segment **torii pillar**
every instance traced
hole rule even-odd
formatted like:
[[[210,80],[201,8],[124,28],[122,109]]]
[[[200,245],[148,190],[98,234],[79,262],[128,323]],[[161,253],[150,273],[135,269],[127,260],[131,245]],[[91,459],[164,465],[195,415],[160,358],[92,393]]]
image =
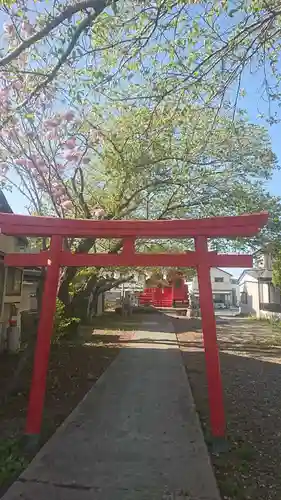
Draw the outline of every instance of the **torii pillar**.
[[[50,250],[36,254],[10,254],[5,256],[4,261],[7,266],[26,267],[46,267],[47,271],[38,332],[26,428],[26,434],[32,439],[37,440],[40,434],[45,396],[48,362],[55,309],[60,266],[77,267],[85,266],[116,267],[132,266],[141,267],[197,267],[199,285],[200,299],[209,399],[211,429],[214,439],[223,440],[226,429],[220,368],[210,274],[211,267],[252,267],[252,257],[247,255],[222,255],[208,251],[207,238],[254,237],[268,221],[268,213],[261,213],[230,217],[215,217],[203,219],[145,221],[141,220],[117,220],[101,221],[65,219],[4,214],[0,214],[0,227],[3,234],[15,236],[51,237]],[[63,239],[69,237],[123,239],[123,251],[119,254],[76,254],[63,250]],[[135,248],[135,238],[195,238],[195,250],[184,253],[146,253],[136,253]]]

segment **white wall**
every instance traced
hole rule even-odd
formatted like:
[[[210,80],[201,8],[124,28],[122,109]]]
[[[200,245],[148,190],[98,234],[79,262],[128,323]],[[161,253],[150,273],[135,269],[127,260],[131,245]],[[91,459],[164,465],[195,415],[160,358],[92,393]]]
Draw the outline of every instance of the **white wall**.
[[[253,278],[249,275],[246,275],[242,283],[239,284],[240,296],[244,291],[247,295],[247,303],[242,303],[240,299],[240,312],[243,314],[251,314],[259,316],[260,311],[259,306],[259,298],[258,281]],[[246,279],[249,278],[249,280]]]
[[[281,313],[279,313],[268,311],[261,310],[260,313],[259,317],[263,319],[277,320],[280,321],[281,319]]]
[[[210,272],[212,289],[214,297],[217,296],[217,297],[221,294],[224,299],[228,303],[232,304],[232,300],[233,294],[232,290],[236,290],[236,298],[239,302],[239,288],[237,284],[233,284],[231,281],[233,278],[233,276],[226,272],[220,269],[216,268],[211,268]],[[188,287],[190,292],[197,296],[199,294],[198,279],[196,275],[191,282],[188,282]],[[217,282],[215,278],[221,278],[224,280],[221,282]]]
[[[37,310],[37,300],[36,295],[37,287],[37,283],[29,282],[23,282],[21,299],[20,306],[20,312],[24,311]]]
[[[232,276],[222,270],[221,270],[217,268],[211,268],[210,271],[212,290],[215,292],[230,292],[234,286],[231,282]],[[198,280],[197,276],[193,278],[192,285],[192,289],[194,293],[197,293],[199,288],[198,285]],[[224,282],[216,282],[215,278],[222,278]]]
[[[254,263],[256,268],[257,267],[260,269],[272,270],[273,259],[272,256],[271,252],[258,252],[254,258]]]
[[[259,283],[260,297],[260,302],[263,303],[269,303],[269,285],[270,284],[261,282]]]

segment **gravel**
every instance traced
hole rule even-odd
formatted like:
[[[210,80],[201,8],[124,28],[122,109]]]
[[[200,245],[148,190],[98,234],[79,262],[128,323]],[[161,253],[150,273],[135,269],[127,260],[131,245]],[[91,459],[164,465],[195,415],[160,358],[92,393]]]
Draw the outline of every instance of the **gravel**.
[[[281,332],[268,324],[247,319],[231,317],[217,321],[218,336],[227,421],[227,437],[230,450],[218,457],[212,455],[212,460],[223,500],[246,500],[250,499],[263,500],[281,499],[281,477],[280,470],[281,446]],[[173,322],[181,347],[184,361],[198,411],[208,444],[210,437],[208,402],[200,320],[181,318],[174,318]]]

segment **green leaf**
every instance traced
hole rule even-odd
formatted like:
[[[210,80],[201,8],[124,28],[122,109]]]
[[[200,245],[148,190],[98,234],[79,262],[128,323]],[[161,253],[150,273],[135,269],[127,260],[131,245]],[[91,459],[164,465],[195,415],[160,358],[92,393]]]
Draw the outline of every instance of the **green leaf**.
[[[35,118],[35,114],[33,113],[26,113],[24,116],[25,118],[31,121],[33,121]]]

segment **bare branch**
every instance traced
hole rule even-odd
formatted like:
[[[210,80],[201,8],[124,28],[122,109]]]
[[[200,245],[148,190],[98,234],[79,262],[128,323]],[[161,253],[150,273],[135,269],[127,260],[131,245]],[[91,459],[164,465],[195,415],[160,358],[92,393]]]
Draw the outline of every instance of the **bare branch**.
[[[50,34],[50,32],[61,24],[66,20],[70,18],[75,14],[82,11],[86,11],[88,8],[95,10],[94,17],[96,17],[108,6],[112,3],[111,0],[87,0],[75,3],[74,5],[69,5],[59,14],[42,28],[42,29],[26,39],[11,52],[4,57],[0,59],[0,68],[8,64],[19,56],[23,52],[45,37]]]
[[[93,20],[97,17],[96,13],[90,15],[81,22],[78,26],[74,33],[70,43],[65,51],[52,70],[48,75],[47,78],[40,83],[32,90],[27,98],[19,105],[17,109],[24,107],[33,98],[44,88],[53,81],[60,69],[66,61],[74,48],[80,36],[85,29],[92,24]]]

